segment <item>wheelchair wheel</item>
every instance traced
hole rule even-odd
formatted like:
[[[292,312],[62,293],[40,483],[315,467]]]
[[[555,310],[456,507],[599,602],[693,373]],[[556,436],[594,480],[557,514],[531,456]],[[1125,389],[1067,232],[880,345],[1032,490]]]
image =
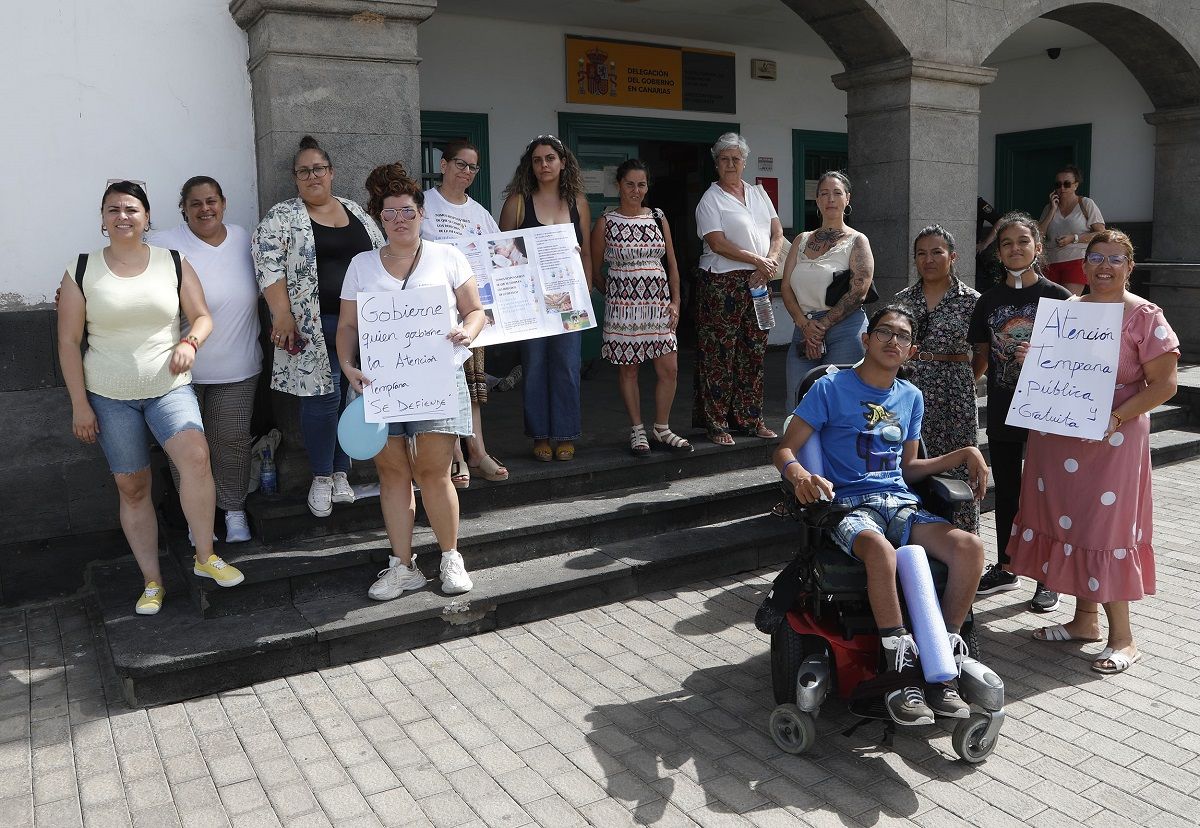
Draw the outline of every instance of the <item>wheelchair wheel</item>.
[[[802,662],[805,656],[804,637],[796,633],[786,619],[776,629],[771,638],[771,661],[773,694],[777,704],[784,705],[795,701],[795,681]]]
[[[808,750],[815,743],[816,737],[815,721],[811,715],[800,710],[793,704],[781,704],[772,712],[769,723],[769,730],[776,745],[783,751],[793,754],[800,754]]]
[[[978,633],[974,622],[973,615],[969,615],[960,632],[967,646],[970,657],[978,661],[982,660]]]
[[[991,720],[989,716],[979,713],[973,713],[969,718],[961,721],[955,728],[952,735],[952,745],[956,754],[965,761],[969,763],[981,763],[994,751],[999,737],[988,740],[983,739]]]

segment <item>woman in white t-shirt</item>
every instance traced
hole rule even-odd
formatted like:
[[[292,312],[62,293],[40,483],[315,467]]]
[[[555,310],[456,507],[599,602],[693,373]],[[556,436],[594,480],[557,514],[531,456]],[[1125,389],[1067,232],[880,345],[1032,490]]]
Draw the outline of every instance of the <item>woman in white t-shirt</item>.
[[[213,330],[192,368],[192,382],[202,414],[216,488],[217,506],[225,513],[226,543],[243,542],[251,538],[244,507],[249,482],[252,412],[263,356],[259,342],[258,291],[248,233],[241,226],[223,223],[226,201],[219,183],[209,176],[194,176],[183,184],[179,205],[185,221],[177,227],[152,234],[152,244],[184,252],[200,279],[213,321]],[[178,488],[178,473],[172,463],[171,469]]]
[[[445,241],[464,237],[485,235],[500,232],[497,224],[485,208],[467,195],[466,190],[474,181],[480,170],[478,148],[464,140],[454,140],[443,149],[440,165],[442,180],[438,186],[425,192],[424,218],[421,227],[421,238],[433,241]],[[509,475],[507,468],[487,452],[482,433],[481,405],[488,401],[484,348],[473,348],[464,368],[471,405],[473,435],[467,439],[467,458],[463,457],[461,444],[456,443],[450,477],[457,488],[468,488],[472,472],[490,481],[506,480]]]
[[[1038,227],[1045,241],[1045,254],[1048,264],[1045,274],[1046,278],[1065,287],[1076,295],[1081,295],[1087,282],[1083,267],[1083,261],[1088,243],[1106,227],[1104,218],[1094,201],[1077,193],[1083,182],[1082,172],[1076,165],[1068,164],[1056,173],[1054,188],[1049,195],[1049,201],[1038,222]]]
[[[361,292],[404,291],[410,288],[443,287],[450,307],[455,307],[461,320],[446,336],[457,346],[468,347],[486,323],[473,274],[465,256],[452,246],[423,240],[420,235],[425,198],[418,184],[407,178],[403,166],[397,163],[373,169],[365,185],[369,194],[368,213],[383,226],[388,242],[384,247],[355,255],[348,267],[342,289],[337,344],[341,370],[357,393],[372,380],[358,366],[357,294]],[[412,546],[415,506],[414,479],[420,487],[422,502],[441,550],[440,577],[444,593],[464,593],[473,588],[457,546],[459,503],[449,472],[455,441],[471,434],[469,397],[462,368],[456,370],[459,408],[455,417],[390,424],[387,445],[374,459],[380,481],[380,502],[392,551],[389,564],[369,590],[370,598],[387,601],[426,584],[426,578],[416,566]]]
[[[709,440],[718,445],[734,445],[731,429],[764,439],[778,436],[763,421],[763,363],[768,333],[758,327],[749,289],[765,285],[775,274],[783,240],[782,226],[774,208],[762,188],[746,183],[742,177],[750,147],[742,136],[732,132],[721,135],[711,150],[719,177],[704,194],[695,211],[698,235],[704,240],[699,266],[696,326],[698,338],[693,426],[705,428]]]

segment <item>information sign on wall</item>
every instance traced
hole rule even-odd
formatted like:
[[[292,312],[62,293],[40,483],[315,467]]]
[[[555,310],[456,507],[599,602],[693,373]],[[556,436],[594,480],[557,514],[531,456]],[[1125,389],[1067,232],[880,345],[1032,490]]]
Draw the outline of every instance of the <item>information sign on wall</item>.
[[[657,109],[736,113],[735,55],[731,53],[566,35],[567,102],[574,103],[640,107]]]

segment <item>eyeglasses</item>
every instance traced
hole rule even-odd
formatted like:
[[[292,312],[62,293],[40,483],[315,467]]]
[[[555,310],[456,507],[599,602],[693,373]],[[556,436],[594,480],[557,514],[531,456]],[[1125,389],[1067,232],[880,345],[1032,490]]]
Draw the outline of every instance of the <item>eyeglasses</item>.
[[[300,180],[307,180],[311,177],[320,178],[324,177],[331,169],[331,165],[315,165],[311,167],[302,167],[294,170],[295,176]]]
[[[468,171],[472,173],[478,173],[481,167],[477,164],[470,163],[458,158],[448,159],[448,161],[453,164],[461,171]]]
[[[415,207],[408,206],[400,208],[385,208],[380,211],[381,218],[385,221],[393,221],[399,216],[406,220],[411,220],[416,217],[418,211]]]
[[[1055,180],[1055,189],[1069,189],[1074,186],[1075,182],[1071,181],[1067,181]]]
[[[740,156],[732,156],[722,155],[717,158],[717,163],[738,165],[744,163],[745,159]]]
[[[1085,258],[1088,263],[1094,266],[1102,265],[1106,260],[1111,266],[1122,267],[1130,261],[1130,257],[1126,254],[1118,254],[1106,255],[1095,252],[1087,254]]]
[[[880,344],[886,344],[894,340],[902,347],[911,346],[913,339],[910,334],[896,331],[886,327],[877,327],[870,332]]]

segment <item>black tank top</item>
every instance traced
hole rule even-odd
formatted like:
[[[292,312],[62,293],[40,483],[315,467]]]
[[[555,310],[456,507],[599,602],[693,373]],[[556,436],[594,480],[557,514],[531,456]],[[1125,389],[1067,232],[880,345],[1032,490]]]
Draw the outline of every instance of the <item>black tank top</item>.
[[[524,218],[518,229],[525,229],[544,226],[538,220],[531,196],[525,196],[524,201]],[[583,245],[583,236],[580,224],[580,215],[575,202],[573,200],[569,208],[569,215],[571,222],[574,226],[578,244]]]
[[[350,222],[344,227],[332,227],[312,222],[318,277],[318,296],[321,315],[336,314],[340,313],[340,294],[349,263],[356,254],[373,249],[371,237],[365,227],[350,211],[345,210]]]

